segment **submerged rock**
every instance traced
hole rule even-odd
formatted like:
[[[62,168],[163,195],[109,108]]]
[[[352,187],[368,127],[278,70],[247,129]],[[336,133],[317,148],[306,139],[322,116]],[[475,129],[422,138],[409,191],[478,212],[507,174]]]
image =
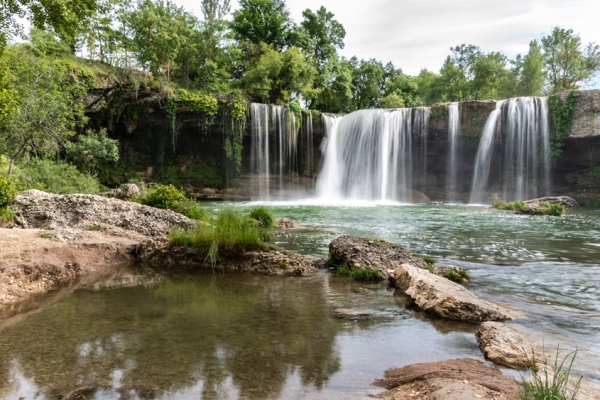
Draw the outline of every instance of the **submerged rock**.
[[[382,277],[389,277],[392,272],[398,267],[404,263],[410,263],[424,269],[427,265],[426,261],[412,255],[400,246],[380,240],[373,240],[352,236],[344,235],[332,241],[329,246],[329,250],[331,257],[331,262],[336,265],[341,265],[345,264],[351,269],[362,269],[367,268],[379,270]]]
[[[385,371],[385,378],[376,380],[373,385],[385,388],[385,392],[372,397],[391,400],[407,399],[424,400],[438,399],[443,400],[465,400],[490,399],[517,400],[521,391],[520,385],[513,379],[503,376],[499,370],[485,365],[483,362],[473,359],[459,359],[438,362],[414,364],[400,368],[393,368]]]
[[[512,319],[511,313],[506,309],[491,302],[482,299],[460,285],[449,280],[412,265],[405,263],[396,269],[393,274],[396,287],[411,298],[420,309],[443,318],[460,321],[480,322],[485,321],[500,321]]]
[[[495,363],[513,368],[525,369],[529,368],[536,367],[545,359],[542,348],[527,335],[519,331],[517,326],[504,324],[504,323],[488,321],[481,324],[480,328],[476,335],[479,346],[486,358]]]
[[[79,194],[67,195],[57,195],[35,190],[27,190],[19,194],[15,199],[17,211],[15,222],[17,226],[24,228],[50,229],[73,228],[85,230],[96,230],[116,228],[127,231],[131,231],[149,237],[166,238],[169,231],[175,226],[189,228],[197,224],[197,222],[173,211],[156,208],[122,200],[100,196]]]

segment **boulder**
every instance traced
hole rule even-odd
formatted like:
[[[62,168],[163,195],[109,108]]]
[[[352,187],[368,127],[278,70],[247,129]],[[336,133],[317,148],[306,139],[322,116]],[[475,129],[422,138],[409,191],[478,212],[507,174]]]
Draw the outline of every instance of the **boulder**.
[[[550,197],[545,197],[524,201],[525,206],[532,209],[538,208],[541,203],[546,202],[550,204],[550,205],[557,204],[561,205],[567,209],[579,209],[580,207],[579,203],[574,199],[570,197],[566,196],[548,196]]]
[[[149,237],[165,239],[169,231],[175,226],[189,228],[197,224],[198,222],[170,210],[160,209],[118,199],[94,195],[75,194],[71,195],[55,195],[33,189],[22,192],[15,199],[17,214],[15,220],[15,225],[25,228],[49,229],[74,228],[85,230],[92,230],[118,228],[119,230],[130,231]]]
[[[526,369],[538,366],[545,358],[542,348],[527,335],[518,330],[519,325],[509,325],[499,322],[488,321],[481,324],[479,330],[476,335],[479,346],[486,358],[494,363],[513,368]]]
[[[287,218],[281,217],[283,218],[277,218],[276,222],[277,228],[278,229],[283,229],[281,230],[288,229],[296,229],[301,228],[301,225],[296,222],[291,220]]]
[[[423,400],[467,400],[490,399],[517,400],[521,391],[521,387],[514,379],[503,376],[501,372],[476,359],[458,359],[438,362],[413,364],[400,368],[393,368],[385,371],[385,378],[375,380],[374,385],[387,389],[387,391],[371,397],[392,400],[406,399]]]
[[[123,199],[127,199],[141,195],[141,191],[139,187],[137,185],[129,183],[127,183],[120,186],[120,187],[115,190],[115,196],[118,198]]]
[[[331,257],[331,262],[336,265],[341,265],[346,264],[350,269],[367,268],[376,269],[380,271],[382,277],[389,277],[394,270],[404,263],[408,263],[423,268],[427,266],[426,262],[420,258],[412,255],[401,246],[381,240],[369,240],[371,239],[344,235],[332,241],[329,246],[329,250]]]
[[[393,274],[396,288],[409,296],[420,309],[431,314],[444,318],[459,321],[481,322],[486,321],[500,321],[512,319],[511,313],[505,308],[480,298],[462,286],[449,280],[431,273],[413,265],[406,263],[398,267]]]

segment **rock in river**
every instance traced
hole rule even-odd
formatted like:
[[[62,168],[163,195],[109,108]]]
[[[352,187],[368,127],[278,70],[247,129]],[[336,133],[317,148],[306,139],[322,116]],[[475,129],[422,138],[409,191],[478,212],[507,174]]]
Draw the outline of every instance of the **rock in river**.
[[[422,310],[443,318],[460,321],[480,322],[485,321],[500,321],[512,319],[511,313],[505,308],[480,298],[462,286],[449,280],[412,265],[405,263],[395,270],[393,276],[397,288],[414,300],[415,304]]]
[[[513,368],[527,369],[528,368],[535,367],[545,358],[542,348],[527,335],[518,330],[518,326],[513,326],[498,322],[489,321],[481,324],[480,328],[476,335],[480,347],[486,358],[495,363]]]

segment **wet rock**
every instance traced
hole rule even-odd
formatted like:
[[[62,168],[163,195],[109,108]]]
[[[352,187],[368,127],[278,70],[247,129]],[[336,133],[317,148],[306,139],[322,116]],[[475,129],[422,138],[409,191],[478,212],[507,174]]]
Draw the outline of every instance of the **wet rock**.
[[[17,211],[15,221],[16,225],[25,228],[52,229],[69,228],[76,228],[86,230],[117,228],[150,237],[166,238],[169,231],[175,226],[189,228],[197,224],[197,222],[173,211],[154,208],[136,203],[101,196],[77,194],[69,195],[58,195],[46,193],[38,190],[27,190],[19,194],[15,199]]]
[[[518,325],[509,325],[498,322],[489,321],[481,324],[480,328],[476,335],[479,346],[486,358],[495,363],[513,368],[526,369],[538,366],[540,362],[545,359],[542,348],[527,335],[518,330]]]
[[[550,197],[545,197],[524,201],[525,206],[532,209],[538,208],[541,203],[545,202],[551,204],[549,205],[557,204],[561,205],[567,209],[579,209],[580,207],[579,203],[574,199],[570,197],[566,196],[552,196]]]
[[[143,245],[139,258],[154,265],[161,265],[169,267],[175,267],[179,270],[193,270],[204,269],[231,272],[250,272],[264,275],[283,276],[304,276],[326,267],[326,260],[318,257],[295,254],[273,246],[267,251],[250,251],[237,254],[225,255],[220,256],[219,260],[213,265],[204,253],[190,251],[183,247],[176,247],[166,248],[152,240]]]
[[[412,265],[404,263],[394,271],[393,276],[396,287],[411,298],[420,309],[443,318],[460,321],[480,322],[485,321],[500,321],[512,319],[511,313],[506,309],[491,302],[482,299],[460,285],[449,280]]]
[[[493,368],[478,360],[472,359],[459,359],[438,362],[415,364],[400,368],[393,368],[385,371],[385,378],[376,380],[374,385],[386,388],[385,392],[372,397],[391,400],[407,399],[426,400],[438,399],[449,400],[506,399],[514,400],[519,399],[521,387],[515,380],[504,376],[497,369]]]
[[[383,241],[344,235],[332,241],[329,246],[329,250],[331,257],[331,262],[336,265],[341,265],[345,264],[351,269],[358,269],[369,268],[379,270],[382,277],[389,277],[392,272],[405,262],[423,268],[427,266],[426,262],[419,258],[412,255],[401,246]]]
[[[301,228],[301,225],[296,222],[284,217],[276,219],[277,229],[296,229]]]
[[[129,183],[127,183],[122,185],[114,191],[116,197],[122,199],[127,199],[141,195],[141,191],[137,185]]]

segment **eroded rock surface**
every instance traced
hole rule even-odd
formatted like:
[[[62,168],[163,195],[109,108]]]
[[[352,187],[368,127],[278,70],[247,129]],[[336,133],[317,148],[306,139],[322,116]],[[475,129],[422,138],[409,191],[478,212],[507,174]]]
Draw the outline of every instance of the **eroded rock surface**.
[[[498,305],[480,298],[462,286],[449,280],[407,263],[400,266],[394,271],[393,276],[397,289],[409,296],[420,309],[443,318],[460,321],[480,322],[485,321],[500,321],[512,319],[510,311]]]
[[[277,229],[283,229],[281,230],[290,229],[296,229],[301,228],[301,225],[294,221],[288,218],[282,217],[281,218],[277,218],[276,222],[277,224]]]
[[[23,228],[51,229],[68,228],[74,228],[86,230],[118,228],[140,234],[149,237],[165,238],[169,231],[175,226],[187,228],[194,226],[197,222],[173,211],[154,208],[136,203],[101,196],[77,194],[69,195],[58,195],[46,193],[38,190],[28,190],[21,193],[16,197],[17,213],[15,220],[16,225]]]
[[[401,246],[383,241],[344,235],[332,241],[329,246],[329,250],[332,262],[337,265],[347,264],[350,269],[365,268],[376,269],[380,271],[382,276],[387,277],[397,268],[404,263],[409,263],[418,267],[423,268],[427,266],[426,262],[420,258],[412,255]]]
[[[579,203],[574,199],[570,197],[566,196],[548,196],[550,197],[545,197],[524,201],[525,205],[529,208],[535,208],[539,207],[540,203],[545,202],[549,203],[550,205],[557,204],[561,205],[567,209],[579,209],[580,207]]]
[[[514,400],[519,399],[520,385],[513,379],[503,376],[497,369],[487,366],[478,360],[470,359],[459,359],[439,362],[415,364],[400,368],[393,368],[385,371],[385,378],[376,380],[373,384],[387,389],[387,391],[372,397],[390,400],[430,400],[434,399],[455,400],[498,399]]]
[[[486,358],[498,364],[513,368],[525,369],[535,367],[543,361],[545,356],[541,347],[526,334],[518,330],[518,325],[509,325],[499,322],[488,321],[481,324],[479,330],[476,335],[479,346]]]

